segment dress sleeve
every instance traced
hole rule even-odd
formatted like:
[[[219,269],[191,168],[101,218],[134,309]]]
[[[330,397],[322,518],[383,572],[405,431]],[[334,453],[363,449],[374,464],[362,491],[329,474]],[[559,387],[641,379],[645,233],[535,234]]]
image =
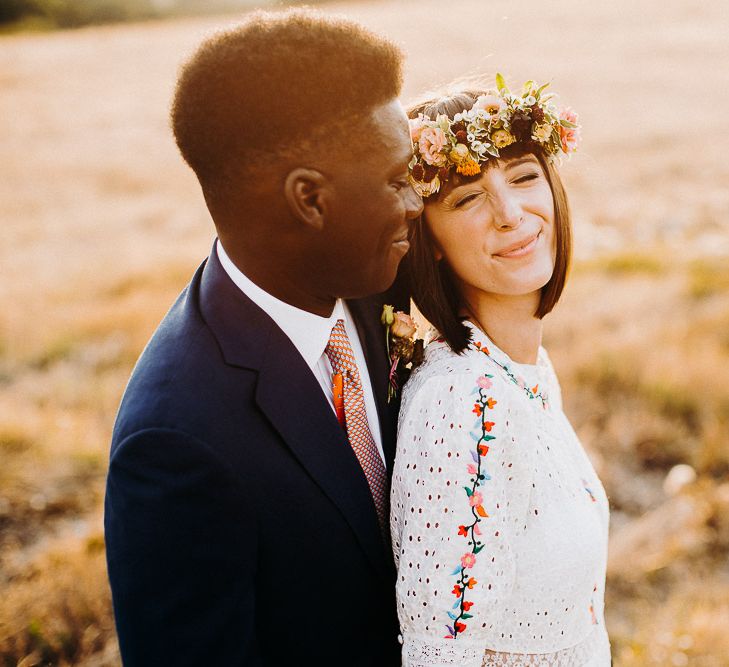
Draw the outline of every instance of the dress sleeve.
[[[529,447],[528,424],[521,423],[509,387],[498,378],[477,371],[429,378],[413,390],[400,413],[397,457],[393,473],[391,522],[394,554],[398,569],[397,598],[405,667],[444,666],[481,667],[485,649],[496,648],[508,638],[508,623],[517,622],[506,604],[514,586],[516,572],[515,549],[524,530],[531,486],[531,468],[527,459]]]

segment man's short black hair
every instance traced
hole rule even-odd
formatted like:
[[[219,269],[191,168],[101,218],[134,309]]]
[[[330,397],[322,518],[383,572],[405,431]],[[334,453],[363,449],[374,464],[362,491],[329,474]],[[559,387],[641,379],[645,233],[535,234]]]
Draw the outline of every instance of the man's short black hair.
[[[283,158],[305,157],[307,152],[338,144],[344,145],[356,138],[357,124],[378,106],[398,97],[402,84],[402,53],[398,47],[351,21],[326,16],[310,10],[291,10],[282,13],[256,12],[239,26],[219,33],[206,40],[183,67],[179,77],[171,112],[172,126],[179,150],[206,190],[242,186],[246,176],[254,176],[257,169],[275,164]]]

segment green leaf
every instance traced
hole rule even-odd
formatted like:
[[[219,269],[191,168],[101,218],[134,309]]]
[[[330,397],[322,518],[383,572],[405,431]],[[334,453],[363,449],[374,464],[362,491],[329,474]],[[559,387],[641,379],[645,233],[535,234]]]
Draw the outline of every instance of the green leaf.
[[[578,127],[577,125],[565,119],[560,119],[559,123],[562,126],[570,129],[574,129]]]
[[[495,439],[495,436],[494,436],[486,434],[482,436],[482,440],[485,441],[490,441]]]
[[[473,491],[468,487],[464,487],[469,498],[470,496],[471,498]]]
[[[484,545],[478,545],[480,546],[475,546],[473,549],[473,553],[476,554],[478,554],[484,547]]]
[[[506,86],[504,78],[501,73],[497,73],[496,76],[496,83],[497,87],[500,92],[504,91],[508,92],[508,90]]]
[[[467,613],[462,613],[461,615],[461,619],[465,619],[464,620],[472,618],[474,616]]]
[[[535,94],[535,98],[539,99],[541,94],[550,84],[550,82],[548,82],[539,87]]]

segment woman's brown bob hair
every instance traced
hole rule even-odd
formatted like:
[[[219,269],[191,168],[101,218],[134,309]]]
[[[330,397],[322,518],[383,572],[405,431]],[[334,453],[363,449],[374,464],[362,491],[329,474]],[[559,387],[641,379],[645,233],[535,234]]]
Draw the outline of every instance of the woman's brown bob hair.
[[[435,245],[422,213],[411,228],[410,249],[404,260],[404,267],[414,303],[422,314],[440,333],[455,352],[460,353],[467,347],[470,339],[470,329],[463,324],[460,311],[463,304],[456,280],[446,262],[435,260]],[[534,316],[540,319],[550,312],[561,296],[570,264],[572,245],[571,221],[567,197],[560,177],[554,166],[537,144],[526,144],[520,143],[501,151],[502,157],[514,157],[526,153],[532,153],[541,165],[553,195],[554,205],[556,255],[554,270],[549,282],[542,288],[540,301]],[[426,101],[410,108],[407,116],[415,119],[421,113],[434,121],[438,115],[444,114],[451,119],[458,113],[471,108],[479,96],[487,92],[482,90],[468,90]]]

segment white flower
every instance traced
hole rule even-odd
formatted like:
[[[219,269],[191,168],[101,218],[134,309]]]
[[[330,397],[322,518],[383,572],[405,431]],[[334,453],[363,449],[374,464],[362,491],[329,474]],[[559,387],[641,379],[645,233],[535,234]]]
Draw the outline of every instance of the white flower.
[[[532,139],[537,141],[543,143],[547,142],[552,134],[553,129],[551,125],[547,123],[538,124],[533,127],[532,134]]]

